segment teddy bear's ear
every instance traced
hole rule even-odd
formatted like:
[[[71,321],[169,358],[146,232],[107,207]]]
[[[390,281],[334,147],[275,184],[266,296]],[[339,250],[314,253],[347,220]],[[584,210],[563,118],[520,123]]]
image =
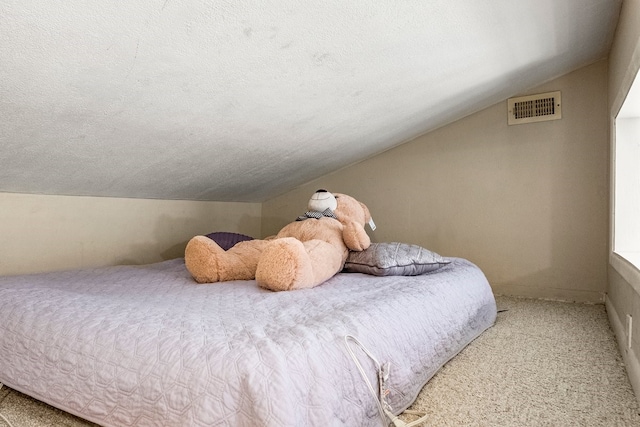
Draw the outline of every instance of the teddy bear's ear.
[[[364,203],[360,202],[359,202],[361,206],[364,211],[365,215],[365,222],[369,222],[372,219],[371,216],[370,212],[368,208]]]
[[[364,203],[360,202],[359,202],[364,212],[365,216],[365,223],[368,223],[372,231],[376,231],[376,226],[375,224],[368,208]]]

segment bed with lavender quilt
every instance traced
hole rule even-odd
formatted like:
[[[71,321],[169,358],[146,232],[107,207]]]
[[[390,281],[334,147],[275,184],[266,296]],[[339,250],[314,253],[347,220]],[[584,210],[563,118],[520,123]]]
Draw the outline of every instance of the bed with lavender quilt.
[[[379,426],[381,422],[377,405],[346,348],[345,335],[356,337],[379,361],[391,363],[388,401],[396,414],[408,407],[428,380],[449,360],[496,321],[495,300],[483,272],[468,260],[453,258],[451,263],[431,273],[414,276],[376,276],[359,273],[341,273],[314,289],[278,293],[260,289],[253,280],[203,285],[194,284],[181,258],[143,266],[121,266],[0,278],[0,382],[61,409],[104,426]],[[375,368],[357,348],[356,354],[375,385]]]

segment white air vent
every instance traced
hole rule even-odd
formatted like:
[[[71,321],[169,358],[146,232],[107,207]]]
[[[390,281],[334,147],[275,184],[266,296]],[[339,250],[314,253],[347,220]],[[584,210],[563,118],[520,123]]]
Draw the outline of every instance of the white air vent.
[[[561,91],[557,91],[546,93],[508,99],[508,124],[510,125],[553,120],[557,120],[562,118],[561,111]]]

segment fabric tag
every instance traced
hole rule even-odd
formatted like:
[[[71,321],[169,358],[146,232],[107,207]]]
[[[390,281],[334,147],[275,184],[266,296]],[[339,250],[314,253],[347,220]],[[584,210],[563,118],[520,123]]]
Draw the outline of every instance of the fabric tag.
[[[376,227],[376,226],[372,218],[371,218],[369,222],[368,223],[372,231],[375,231]]]

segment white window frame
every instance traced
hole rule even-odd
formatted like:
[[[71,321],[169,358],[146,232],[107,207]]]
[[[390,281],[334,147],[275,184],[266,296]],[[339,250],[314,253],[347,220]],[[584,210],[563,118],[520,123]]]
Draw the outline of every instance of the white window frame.
[[[614,182],[613,213],[613,252],[622,257],[640,270],[640,79],[637,74],[615,120]]]

